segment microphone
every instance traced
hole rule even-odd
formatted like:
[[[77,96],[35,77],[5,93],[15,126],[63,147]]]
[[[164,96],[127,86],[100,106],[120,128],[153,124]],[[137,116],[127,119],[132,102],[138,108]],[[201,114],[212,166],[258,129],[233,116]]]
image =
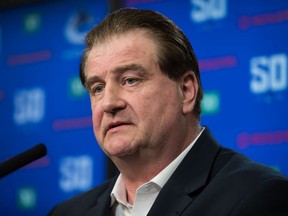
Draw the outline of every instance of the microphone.
[[[41,143],[42,144],[38,144],[31,148],[9,159],[8,159],[0,164],[0,178],[1,178],[32,162],[46,155],[47,153],[47,149],[45,145]]]

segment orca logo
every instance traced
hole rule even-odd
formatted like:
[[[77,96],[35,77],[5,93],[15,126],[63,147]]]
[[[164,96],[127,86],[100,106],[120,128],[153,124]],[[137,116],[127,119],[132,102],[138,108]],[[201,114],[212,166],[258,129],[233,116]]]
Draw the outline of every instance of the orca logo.
[[[27,15],[26,16],[24,22],[24,29],[26,33],[34,33],[38,31],[39,31],[41,24],[41,17],[39,13],[31,13]]]
[[[227,0],[190,0],[190,1],[193,6],[193,8],[191,12],[191,18],[193,21],[198,23],[210,20],[218,20],[223,18],[226,17],[227,13]]]
[[[65,29],[65,35],[69,42],[73,44],[82,44],[84,43],[84,39],[88,29],[92,28],[91,27],[89,24],[93,23],[93,19],[83,11],[79,11],[81,12],[76,13],[72,16],[69,19]]]
[[[252,77],[250,84],[250,90],[255,94],[260,94],[270,92],[278,92],[287,89],[287,55],[283,54],[275,54],[270,56],[261,56],[252,58],[250,62],[250,70]]]
[[[87,92],[86,90],[82,84],[79,77],[78,76],[76,77],[71,77],[71,79],[69,81],[69,93],[70,97],[74,99],[75,98],[83,98],[86,94],[87,96]]]
[[[25,188],[20,188],[18,191],[18,203],[19,207],[23,210],[31,210],[35,208],[37,203],[37,195],[35,189],[31,187],[23,187]]]
[[[216,91],[211,91],[207,92],[205,91],[203,99],[201,103],[202,110],[202,114],[204,115],[209,114],[215,114],[219,112],[220,108],[220,96],[218,92]]]

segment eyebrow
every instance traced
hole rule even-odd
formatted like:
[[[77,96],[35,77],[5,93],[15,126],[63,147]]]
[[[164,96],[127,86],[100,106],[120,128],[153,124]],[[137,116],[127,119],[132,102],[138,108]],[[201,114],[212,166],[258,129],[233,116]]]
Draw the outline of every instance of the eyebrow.
[[[113,70],[112,69],[112,73],[121,74],[122,74],[127,71],[133,71],[137,72],[136,71],[140,73],[143,73],[147,71],[140,65],[138,64],[127,64],[129,65],[125,65],[117,67]]]
[[[102,80],[101,78],[97,76],[93,76],[88,78],[87,79],[85,83],[85,88],[88,90],[90,90],[92,85],[97,82],[103,82],[103,78]]]
[[[122,74],[128,71],[134,71],[142,75],[146,73],[146,71],[141,65],[137,64],[129,64],[125,65],[117,67],[111,71],[111,73],[116,74]],[[97,82],[104,82],[104,79],[100,77],[95,75],[88,78],[87,79],[85,83],[85,87],[89,90],[92,85]]]

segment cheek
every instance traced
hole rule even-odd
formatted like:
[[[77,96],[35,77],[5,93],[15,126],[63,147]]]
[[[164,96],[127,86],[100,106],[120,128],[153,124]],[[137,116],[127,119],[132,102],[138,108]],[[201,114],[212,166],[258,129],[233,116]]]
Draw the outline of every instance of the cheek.
[[[177,91],[174,90],[176,89],[172,89],[172,90],[167,88],[167,89],[161,92],[157,98],[155,98],[156,103],[154,109],[156,109],[155,113],[158,112],[158,116],[154,116],[156,118],[163,123],[166,122],[168,125],[170,121],[174,122],[176,117],[177,119],[182,110],[181,105],[181,100],[180,96]]]
[[[158,124],[156,123],[161,123],[158,121],[163,121],[162,119],[166,117],[167,117],[168,113],[173,114],[174,109],[177,109],[176,106],[179,101],[175,96],[174,92],[165,91],[161,90],[162,91],[155,91],[151,94],[143,95],[137,99],[139,99],[138,103],[134,103],[135,111],[139,117],[149,124],[150,124],[150,128]]]
[[[92,115],[92,119],[93,127],[95,135],[101,134],[100,133],[101,123],[103,115],[103,111],[102,113],[99,108],[95,106],[91,105]],[[98,136],[97,137],[98,139]]]

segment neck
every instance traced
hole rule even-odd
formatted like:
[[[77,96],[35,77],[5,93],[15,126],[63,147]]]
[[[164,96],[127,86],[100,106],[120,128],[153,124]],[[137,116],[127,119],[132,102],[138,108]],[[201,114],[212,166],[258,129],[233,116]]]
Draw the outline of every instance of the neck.
[[[121,173],[126,188],[127,194],[127,198],[128,202],[132,204],[134,201],[136,190],[143,184],[151,180],[165,168],[175,159],[179,156],[184,149],[194,140],[199,133],[202,127],[198,127],[191,130],[191,136],[187,139],[182,140],[182,142],[173,142],[169,145],[164,145],[163,144],[164,148],[156,149],[141,149],[137,152],[132,155],[126,156],[122,158],[111,158]]]
[[[122,175],[122,179],[124,183],[126,189],[127,195],[127,201],[131,204],[133,204],[135,199],[136,191],[139,187],[145,183],[150,181],[152,179],[164,169],[168,164],[172,162],[172,160],[162,161],[155,161],[155,160],[151,158],[150,161],[146,159],[147,160],[136,160],[132,158],[128,159],[126,157],[126,160],[117,161],[113,160],[117,166]]]

